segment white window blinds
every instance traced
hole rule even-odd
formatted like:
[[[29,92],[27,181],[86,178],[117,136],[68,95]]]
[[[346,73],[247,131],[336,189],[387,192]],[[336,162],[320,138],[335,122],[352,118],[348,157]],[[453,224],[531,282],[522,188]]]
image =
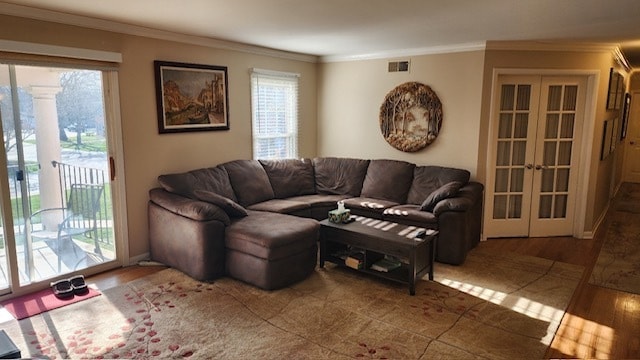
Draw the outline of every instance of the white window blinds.
[[[253,159],[277,159],[298,158],[298,74],[278,72],[256,69],[252,69],[251,77],[252,103]]]

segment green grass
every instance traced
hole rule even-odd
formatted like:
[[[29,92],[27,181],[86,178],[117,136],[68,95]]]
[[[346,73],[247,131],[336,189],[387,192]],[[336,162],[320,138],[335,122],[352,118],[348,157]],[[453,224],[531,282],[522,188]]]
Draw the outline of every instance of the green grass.
[[[89,133],[81,135],[81,145],[76,144],[76,135],[68,136],[68,141],[61,141],[61,148],[79,150],[86,151],[103,152],[107,152],[107,146],[106,139],[102,136],[98,136],[94,134],[87,134]],[[32,144],[36,144],[36,139],[29,139],[24,141],[25,143]]]

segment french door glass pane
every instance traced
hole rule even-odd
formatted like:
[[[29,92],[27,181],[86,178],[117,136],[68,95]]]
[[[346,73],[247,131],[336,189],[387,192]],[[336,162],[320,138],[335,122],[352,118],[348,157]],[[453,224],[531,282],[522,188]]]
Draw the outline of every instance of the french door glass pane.
[[[511,176],[511,183],[510,190],[512,193],[517,192],[522,192],[523,190],[524,176],[524,168],[515,168],[510,171],[512,171]]]
[[[563,110],[568,111],[575,111],[576,109],[577,99],[577,95],[578,87],[574,85],[570,85],[572,86],[565,86],[565,90],[563,106]]]
[[[569,183],[569,171],[571,171],[567,168],[561,168],[557,170],[556,189],[556,191],[561,192],[566,192],[568,191]]]
[[[560,110],[561,106],[560,107],[562,95],[562,86],[550,86],[549,89],[547,110],[550,111],[556,111]]]
[[[561,129],[560,138],[573,138],[573,134],[575,118],[575,114],[573,113],[564,113],[562,117],[562,124]]]
[[[507,215],[506,211],[507,207],[507,201],[508,197],[505,195],[497,195],[494,197],[493,218],[496,219],[506,219]]]
[[[526,148],[526,141],[514,141],[513,146],[513,154],[512,165],[517,166],[522,166],[525,164]]]
[[[572,142],[570,141],[561,141],[563,142],[559,142],[558,157],[558,165],[562,166],[566,166],[570,165],[572,152]]]
[[[515,126],[514,133],[513,137],[519,139],[526,139],[528,136],[528,125],[529,113],[517,113],[515,117]]]
[[[509,205],[509,218],[513,219],[517,219],[521,218],[522,208],[522,195],[512,195],[508,198],[510,198]]]
[[[539,212],[538,217],[542,219],[546,219],[551,218],[551,214],[553,195],[542,195],[540,198]]]
[[[547,114],[547,120],[545,134],[545,139],[554,139],[558,137],[559,118],[559,114]]]
[[[528,111],[530,106],[530,100],[531,86],[529,85],[518,85],[518,90],[517,105],[516,110],[523,111]]]
[[[511,138],[512,130],[512,114],[510,113],[502,113],[504,114],[500,114],[500,120],[499,125],[498,138],[502,139],[506,139]]]
[[[500,111],[513,110],[514,108],[514,103],[515,85],[506,84],[502,86],[501,97]]]
[[[543,165],[547,166],[551,166],[555,165],[556,161],[556,142],[552,141],[550,142],[545,142],[544,144],[543,155]]]
[[[496,170],[495,191],[497,193],[502,193],[507,192],[508,187],[509,175],[509,169],[498,169]]]
[[[567,202],[567,195],[556,195],[555,198],[554,212],[553,217],[556,218],[565,218],[566,216]]]
[[[554,180],[555,170],[553,169],[541,169],[542,173],[541,178],[542,176],[541,185],[541,192],[545,193],[549,193],[554,191]]]
[[[507,141],[500,141],[498,144],[498,148],[496,164],[498,166],[506,166],[510,165],[511,153],[511,143]]]

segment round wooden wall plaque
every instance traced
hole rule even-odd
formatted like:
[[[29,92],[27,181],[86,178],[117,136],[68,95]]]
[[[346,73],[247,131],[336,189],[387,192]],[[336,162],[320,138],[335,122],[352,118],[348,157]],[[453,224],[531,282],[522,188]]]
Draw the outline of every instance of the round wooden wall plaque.
[[[383,136],[388,143],[397,149],[406,152],[413,152],[423,149],[434,141],[438,135],[442,124],[442,105],[436,94],[429,86],[416,82],[408,82],[398,86],[387,94],[380,109],[380,127]]]

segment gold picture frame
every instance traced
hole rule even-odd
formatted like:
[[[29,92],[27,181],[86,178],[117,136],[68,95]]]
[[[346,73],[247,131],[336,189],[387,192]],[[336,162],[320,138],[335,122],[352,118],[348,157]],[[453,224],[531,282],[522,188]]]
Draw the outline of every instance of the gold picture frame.
[[[230,128],[229,123],[228,89],[227,67],[162,61],[154,61],[159,133],[170,133],[200,131],[227,130]]]

